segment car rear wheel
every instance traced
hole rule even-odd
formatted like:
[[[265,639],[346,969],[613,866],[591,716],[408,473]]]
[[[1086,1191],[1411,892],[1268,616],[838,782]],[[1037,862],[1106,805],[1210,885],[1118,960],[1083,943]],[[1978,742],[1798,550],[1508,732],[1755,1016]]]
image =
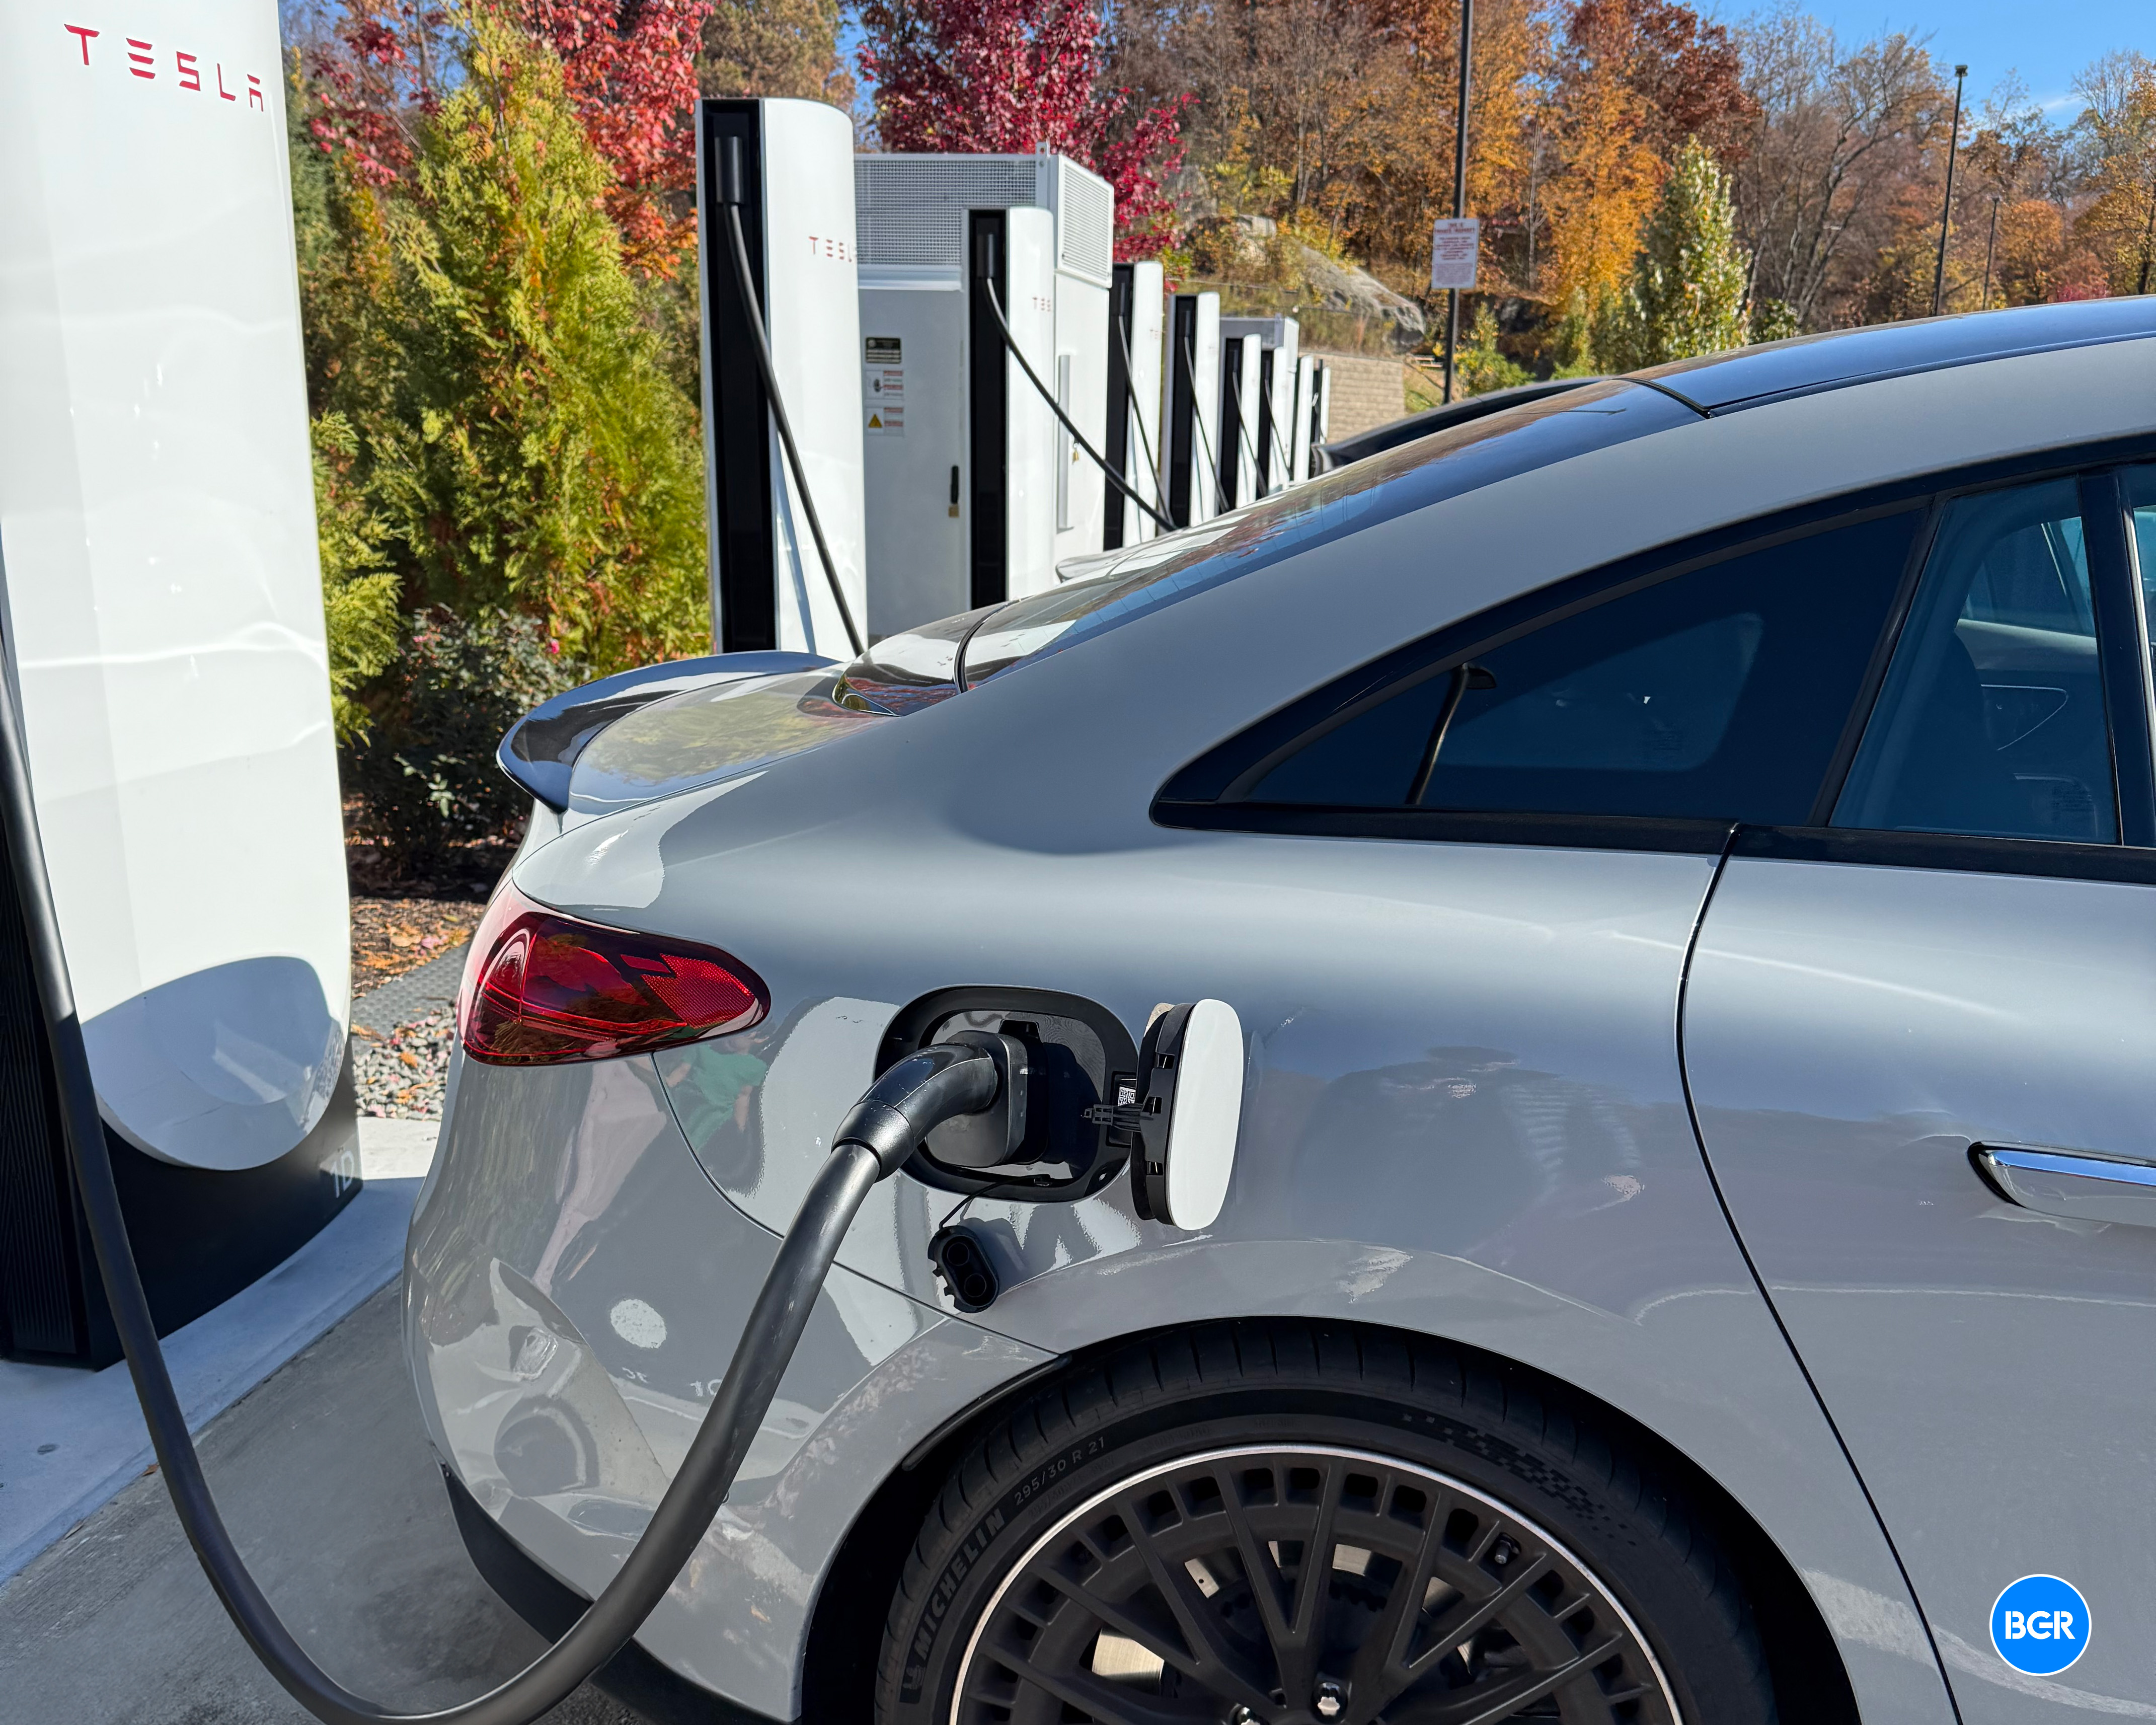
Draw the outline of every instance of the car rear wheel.
[[[877,1725],[1496,1725],[1498,1721],[1555,1720],[1568,1725],[1768,1725],[1775,1717],[1764,1657],[1733,1575],[1686,1505],[1591,1425],[1450,1351],[1290,1324],[1249,1324],[1152,1339],[1033,1395],[988,1432],[952,1474],[915,1544],[891,1610],[878,1675]]]

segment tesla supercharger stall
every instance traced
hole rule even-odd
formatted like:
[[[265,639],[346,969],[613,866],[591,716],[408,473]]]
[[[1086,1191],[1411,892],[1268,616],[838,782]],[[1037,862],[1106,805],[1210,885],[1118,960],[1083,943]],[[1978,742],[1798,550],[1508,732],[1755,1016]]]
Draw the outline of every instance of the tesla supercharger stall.
[[[278,1263],[331,1218],[357,1188],[356,1117],[345,1054],[350,989],[346,888],[315,526],[277,10],[271,0],[168,0],[126,17],[40,0],[13,0],[0,11],[0,624],[102,1121],[158,1329],[187,1322]],[[9,888],[0,901],[0,1348],[12,1355],[103,1364],[117,1349],[63,1160],[42,1020],[29,983],[20,907]]]
[[[1221,371],[1219,302],[1217,292],[1175,294],[1169,303],[1162,413],[1167,514],[1178,528],[1201,523],[1219,512],[1218,483],[1221,444],[1218,422]]]
[[[839,586],[857,624],[867,607],[861,424],[855,411],[860,333],[850,119],[837,108],[796,99],[707,100],[698,103],[699,275],[712,632],[716,651],[794,650],[850,658],[847,629],[819,554],[798,481],[788,466],[754,350],[750,306],[737,282],[726,208],[725,151],[737,148],[742,167],[739,215],[758,308],[766,321],[774,372]]]
[[[863,154],[854,163],[860,256],[860,407],[870,536],[868,623],[871,635],[886,636],[952,613],[1045,589],[1060,558],[1100,547],[1106,482],[1006,349],[998,309],[1035,375],[1096,449],[1105,437],[1113,194],[1106,182],[1065,157]]]
[[[1241,502],[1267,495],[1304,476],[1293,465],[1292,430],[1296,420],[1299,375],[1299,324],[1292,316],[1222,319],[1223,341],[1240,340],[1256,345],[1258,372],[1255,393],[1242,413],[1255,475],[1255,486]]]
[[[1147,503],[1161,507],[1160,411],[1163,378],[1164,285],[1163,266],[1154,260],[1115,264],[1110,305],[1106,454],[1108,465]],[[1153,519],[1129,499],[1111,489],[1105,500],[1105,525],[1101,549],[1114,550],[1151,538],[1160,530]]]

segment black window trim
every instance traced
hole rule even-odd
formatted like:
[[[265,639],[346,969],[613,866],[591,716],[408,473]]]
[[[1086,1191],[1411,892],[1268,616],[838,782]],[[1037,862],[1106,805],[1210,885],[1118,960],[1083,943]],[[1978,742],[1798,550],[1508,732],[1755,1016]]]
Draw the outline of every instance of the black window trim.
[[[1149,813],[1164,828],[1283,835],[1720,855],[1779,855],[1886,865],[2156,882],[2156,691],[2120,468],[2156,459],[2156,434],[2145,434],[1945,470],[1777,511],[1631,556],[1508,599],[1396,649],[1281,706],[1188,762],[1162,785]],[[1754,827],[1723,820],[1268,803],[1249,799],[1249,792],[1289,755],[1385,700],[1545,625],[1733,557],[1915,508],[1924,511],[1894,600],[1805,827]],[[1946,504],[1959,498],[2051,478],[2077,481],[2112,744],[2121,845],[1881,832],[1827,826],[1906,623]],[[2128,710],[2138,715],[2138,726],[2117,721]]]

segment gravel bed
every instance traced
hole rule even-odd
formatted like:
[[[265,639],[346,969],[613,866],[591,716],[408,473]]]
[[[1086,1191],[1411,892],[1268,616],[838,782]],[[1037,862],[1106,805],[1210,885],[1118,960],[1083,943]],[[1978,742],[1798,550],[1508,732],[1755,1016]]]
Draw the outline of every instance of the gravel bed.
[[[355,894],[350,898],[354,990],[363,993],[421,965],[470,937],[484,911],[483,901],[413,897],[389,898]]]
[[[378,1118],[439,1120],[442,1115],[446,1073],[454,1041],[454,1014],[445,1007],[381,1034],[356,1028],[353,1035],[354,1064],[360,1113]]]

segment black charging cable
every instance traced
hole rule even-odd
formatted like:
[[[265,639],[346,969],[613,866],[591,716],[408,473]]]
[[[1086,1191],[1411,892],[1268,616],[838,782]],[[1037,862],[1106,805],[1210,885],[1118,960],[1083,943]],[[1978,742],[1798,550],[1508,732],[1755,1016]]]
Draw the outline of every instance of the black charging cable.
[[[993,280],[983,277],[981,282],[1004,342],[1040,397],[1082,450],[1094,461],[1110,484],[1168,531],[1176,531],[1171,520],[1129,485],[1082,434],[1034,371],[1019,347],[1004,316]]]
[[[770,411],[802,501],[817,552],[852,650],[857,657],[865,650],[865,641],[855,621],[829,548],[779,388],[762,311],[753,280],[739,212],[745,199],[745,181],[740,138],[731,136],[721,139],[719,198],[726,211],[735,272]]]
[[[1166,488],[1164,470],[1155,454],[1153,445],[1147,434],[1144,412],[1135,391],[1133,359],[1127,331],[1120,319],[1111,316],[1111,326],[1116,335],[1124,363],[1124,391],[1128,413],[1136,424],[1141,451],[1144,454],[1149,475],[1154,482],[1156,498],[1164,495]]]
[[[1214,475],[1216,511],[1219,501],[1219,464],[1204,422],[1193,348],[1189,341],[1186,340],[1181,345],[1186,374],[1190,378],[1194,426],[1205,454],[1208,469]]]
[[[609,1583],[565,1635],[531,1665],[488,1694],[447,1709],[417,1714],[392,1712],[341,1686],[316,1664],[280,1618],[244,1563],[211,1494],[161,1348],[126,1228],[53,901],[13,691],[0,676],[0,809],[59,1091],[63,1128],[103,1285],[165,1482],[183,1528],[211,1584],[250,1649],[288,1693],[325,1725],[530,1725],[622,1650],[667,1592],[714,1520],[764,1419],[851,1221],[875,1183],[896,1172],[937,1126],[992,1107],[1008,1083],[993,1049],[938,1043],[892,1065],[850,1111],[779,1247],[713,1401],[644,1532]]]

